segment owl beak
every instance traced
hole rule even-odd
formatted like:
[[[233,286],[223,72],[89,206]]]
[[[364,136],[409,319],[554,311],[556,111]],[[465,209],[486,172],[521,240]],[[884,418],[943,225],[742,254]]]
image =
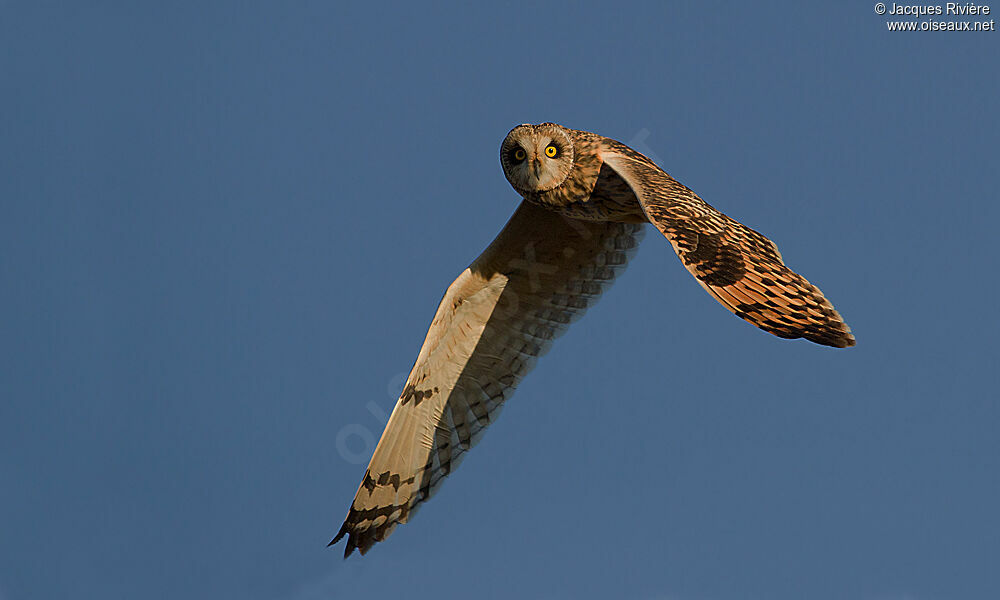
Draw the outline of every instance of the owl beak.
[[[542,166],[540,159],[536,156],[532,160],[532,168],[535,175],[536,179],[540,179],[541,176]]]

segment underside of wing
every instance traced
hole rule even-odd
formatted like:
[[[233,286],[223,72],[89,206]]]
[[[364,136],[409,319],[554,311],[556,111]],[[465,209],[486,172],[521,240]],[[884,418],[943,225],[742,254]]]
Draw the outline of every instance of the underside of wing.
[[[356,548],[363,554],[374,544],[387,538],[397,524],[407,522],[421,502],[429,498],[494,420],[514,389],[559,334],[589,307],[624,268],[642,236],[642,224],[579,222],[523,202],[498,237],[468,269],[450,286],[440,304],[414,366],[370,462],[348,514],[332,544],[348,535],[345,558]]]
[[[818,288],[786,266],[775,244],[761,234],[728,217],[700,199],[695,193],[669,176],[647,158],[625,146],[615,142],[602,150],[603,161],[631,186],[647,217],[669,241],[688,270],[708,292],[733,313],[763,330],[783,338],[804,338],[820,344],[836,347],[854,346],[855,339],[846,323]]]

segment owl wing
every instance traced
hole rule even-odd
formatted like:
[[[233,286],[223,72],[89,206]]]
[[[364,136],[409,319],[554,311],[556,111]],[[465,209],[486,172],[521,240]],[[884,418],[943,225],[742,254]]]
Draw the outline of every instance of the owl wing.
[[[670,242],[685,266],[705,290],[736,315],[756,326],[781,338],[804,338],[817,343],[837,347],[855,346],[855,339],[846,323],[818,288],[786,266],[775,244],[766,237],[720,212],[702,200],[692,191],[672,178],[646,157],[617,142],[606,140],[600,150],[603,161],[631,187],[647,217]]]
[[[363,478],[347,516],[332,545],[348,534],[345,558],[357,547],[363,555],[375,543],[386,539],[398,523],[406,523],[420,504],[429,498],[499,414],[503,404],[555,338],[586,310],[623,270],[644,232],[641,224],[585,222],[569,219],[523,201],[503,230],[475,262],[451,284],[439,306],[422,347]]]

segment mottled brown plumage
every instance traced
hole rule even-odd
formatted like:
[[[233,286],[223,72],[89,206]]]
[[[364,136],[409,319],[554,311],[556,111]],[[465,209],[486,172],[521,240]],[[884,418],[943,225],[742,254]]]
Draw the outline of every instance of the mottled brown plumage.
[[[851,331],[818,289],[785,265],[775,245],[766,237],[720,213],[641,154],[614,140],[550,123],[514,127],[501,146],[501,162],[505,175],[524,200],[496,239],[447,290],[345,520],[333,543],[348,535],[345,557],[358,548],[363,555],[374,543],[384,540],[399,523],[407,523],[421,503],[431,496],[498,415],[504,402],[557,336],[590,305],[625,267],[642,236],[642,223],[651,222],[668,239],[685,266],[714,298],[735,314],[762,329],[783,338],[802,338],[838,348],[855,345]]]
[[[841,348],[855,345],[855,340],[848,326],[820,290],[785,265],[776,245],[766,237],[718,211],[702,200],[692,191],[669,176],[644,156],[617,142],[609,140],[601,152],[604,162],[631,186],[649,220],[666,236],[688,270],[708,292],[733,313],[765,331],[783,338],[804,338],[817,343]]]

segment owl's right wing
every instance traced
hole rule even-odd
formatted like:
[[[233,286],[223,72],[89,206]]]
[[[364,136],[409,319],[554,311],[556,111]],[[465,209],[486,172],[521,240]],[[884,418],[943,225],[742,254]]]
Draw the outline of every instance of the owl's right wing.
[[[524,201],[492,244],[448,289],[436,313],[422,347],[363,478],[343,526],[330,545],[348,535],[345,558],[357,547],[363,555],[373,544],[387,538],[398,523],[406,523],[421,502],[429,498],[498,415],[503,403],[556,337],[587,309],[625,267],[643,233],[642,224],[588,222],[569,219]]]
[[[841,348],[855,345],[855,338],[841,316],[819,289],[786,265],[775,244],[765,236],[720,212],[697,196],[693,191],[676,181],[645,156],[614,140],[604,139],[601,153],[604,163],[616,172],[631,188],[648,219],[669,241],[687,269],[707,292],[733,313],[763,330],[782,338],[805,338],[816,343]]]

